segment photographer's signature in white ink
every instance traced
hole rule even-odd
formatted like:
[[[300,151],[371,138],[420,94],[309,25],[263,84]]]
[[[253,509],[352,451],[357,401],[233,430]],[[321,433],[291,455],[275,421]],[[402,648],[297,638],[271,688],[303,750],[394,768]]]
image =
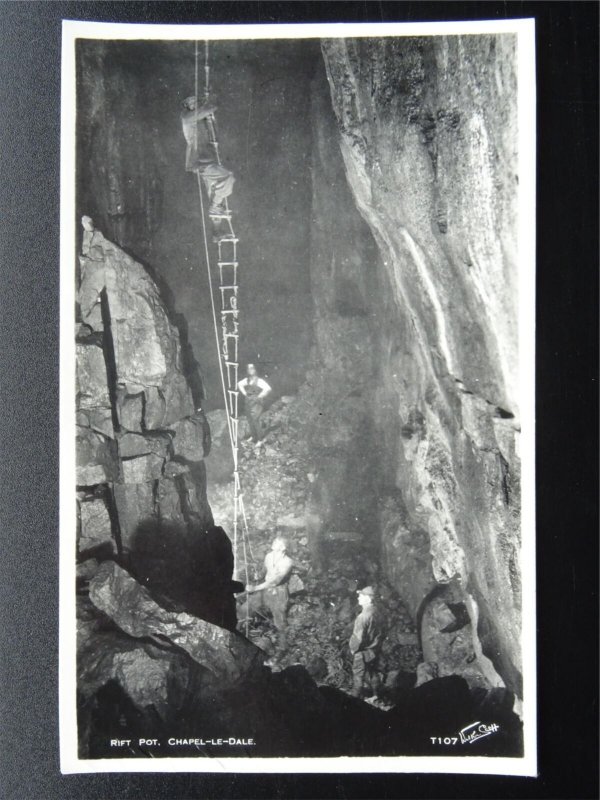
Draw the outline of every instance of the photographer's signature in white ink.
[[[479,739],[486,737],[498,732],[500,728],[498,724],[494,723],[487,724],[477,721],[459,731],[459,735],[461,744],[471,744]]]
[[[434,736],[430,737],[431,743],[435,745],[458,745],[471,744],[476,741],[496,733],[500,730],[500,726],[496,723],[485,724],[480,721],[476,721],[459,731],[458,736]]]

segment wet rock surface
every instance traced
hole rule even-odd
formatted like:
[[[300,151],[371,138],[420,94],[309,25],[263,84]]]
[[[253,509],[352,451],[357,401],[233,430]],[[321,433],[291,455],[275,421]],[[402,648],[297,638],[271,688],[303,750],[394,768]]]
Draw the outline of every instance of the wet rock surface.
[[[517,325],[517,182],[514,36],[490,37],[432,37],[427,39],[329,40],[322,43],[328,82],[314,83],[313,120],[316,144],[313,195],[316,205],[311,273],[316,286],[318,360],[328,367],[325,377],[333,392],[348,384],[348,374],[372,428],[371,447],[381,455],[372,468],[386,574],[415,617],[436,615],[430,599],[438,586],[460,587],[459,600],[469,608],[474,662],[490,688],[500,681],[521,695],[520,612],[520,488]],[[365,328],[362,346],[340,336],[341,317]],[[360,225],[367,225],[372,246],[365,245]],[[361,360],[362,349],[373,354],[370,365]],[[448,668],[456,668],[456,659],[448,653]],[[361,390],[361,376],[367,376],[368,391]],[[339,308],[341,286],[348,301]],[[336,189],[345,181],[351,196]],[[335,369],[345,361],[357,369]],[[335,362],[327,357],[336,341]]]

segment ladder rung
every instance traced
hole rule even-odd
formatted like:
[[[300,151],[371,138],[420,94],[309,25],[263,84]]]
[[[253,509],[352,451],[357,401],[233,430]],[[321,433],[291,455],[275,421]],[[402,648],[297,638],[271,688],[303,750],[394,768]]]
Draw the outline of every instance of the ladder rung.
[[[223,335],[227,337],[231,337],[237,339],[239,338],[239,334],[235,333],[223,332]]]
[[[239,366],[239,362],[226,360],[225,362],[228,367],[233,366]]]
[[[233,236],[226,236],[221,238],[220,238],[218,242],[219,246],[224,243],[236,243],[240,240],[237,237]]]
[[[223,315],[230,314],[236,315],[240,312],[239,311],[238,309],[224,309],[219,312]]]
[[[225,266],[230,266],[237,267],[239,263],[238,261],[218,261],[218,266],[222,267]]]
[[[223,285],[218,288],[222,291],[229,290],[233,290],[237,292],[238,288],[238,285]]]

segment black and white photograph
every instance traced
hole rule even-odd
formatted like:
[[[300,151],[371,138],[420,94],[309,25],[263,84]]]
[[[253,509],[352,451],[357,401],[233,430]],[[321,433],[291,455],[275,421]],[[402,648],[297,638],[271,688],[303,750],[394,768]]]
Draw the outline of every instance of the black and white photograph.
[[[399,24],[192,26],[63,22],[62,56],[61,207],[60,743],[62,772],[442,772],[536,775],[534,390],[536,105],[534,20]]]

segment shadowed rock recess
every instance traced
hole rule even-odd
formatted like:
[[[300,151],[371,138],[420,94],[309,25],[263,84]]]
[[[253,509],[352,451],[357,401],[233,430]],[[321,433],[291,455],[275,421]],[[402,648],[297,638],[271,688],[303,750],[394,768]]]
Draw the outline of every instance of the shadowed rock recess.
[[[240,185],[232,199],[242,227],[261,203],[261,236],[290,237],[296,261],[268,266],[277,293],[295,269],[297,286],[310,286],[309,318],[305,298],[268,318],[269,325],[286,312],[298,342],[280,345],[285,387],[274,384],[274,400],[263,416],[265,435],[259,448],[242,442],[240,466],[252,546],[246,577],[254,582],[275,532],[285,533],[295,565],[286,644],[282,650],[269,618],[253,622],[247,638],[234,631],[233,552],[225,531],[231,532],[231,457],[223,409],[200,412],[206,390],[189,344],[187,324],[199,363],[214,357],[207,319],[175,317],[190,279],[168,250],[186,247],[181,227],[169,234],[161,209],[178,201],[173,162],[144,143],[134,155],[125,146],[148,107],[136,93],[135,59],[117,66],[132,106],[131,118],[111,122],[110,83],[102,86],[104,130],[92,160],[80,155],[80,205],[96,195],[96,206],[79,212],[113,216],[114,197],[134,197],[127,174],[145,173],[140,211],[112,230],[119,247],[88,225],[82,236],[77,295],[77,439],[78,681],[80,754],[91,758],[149,755],[137,738],[236,738],[226,755],[521,755],[521,722],[513,710],[522,698],[516,197],[516,85],[513,35],[323,41],[312,70],[301,59],[302,48],[289,53],[277,114],[289,108],[290,94],[307,101],[298,130],[284,129],[300,188],[280,216],[281,192],[267,193],[235,164],[236,121],[228,119],[229,150]],[[349,696],[351,676],[347,644],[356,612],[356,587],[376,584],[387,629],[380,663],[383,701],[378,708]],[[319,472],[333,502],[325,536],[327,569],[316,575],[307,544],[304,516],[308,470]],[[273,42],[268,58],[250,57],[231,85],[232,101],[258,91],[280,53]],[[466,747],[445,748],[430,737],[453,736],[476,720],[500,729]],[[163,44],[151,69],[182,74],[189,64]],[[192,745],[151,751],[152,756],[224,754],[222,749]],[[263,312],[256,302],[241,305],[250,330],[259,329]],[[173,297],[165,293],[165,275],[185,288]],[[132,739],[131,747],[116,752],[109,739]],[[173,145],[182,171],[183,144],[172,132]],[[97,166],[118,152],[120,169]],[[82,60],[89,81],[98,55]],[[269,304],[265,274],[256,297]],[[262,663],[276,654],[274,670]],[[154,186],[161,203],[149,203]]]

